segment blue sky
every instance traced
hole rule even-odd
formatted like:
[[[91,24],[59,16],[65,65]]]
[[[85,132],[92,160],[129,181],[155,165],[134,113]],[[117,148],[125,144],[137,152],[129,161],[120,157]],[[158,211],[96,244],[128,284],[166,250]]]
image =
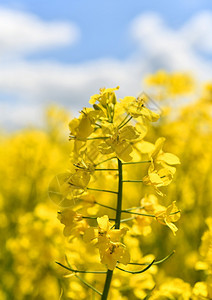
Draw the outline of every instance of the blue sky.
[[[44,53],[38,53],[29,57],[33,59],[48,58],[55,59],[69,63],[70,62],[74,63],[91,59],[106,57],[112,57],[121,59],[125,59],[133,50],[133,42],[129,35],[128,28],[131,21],[137,16],[146,12],[153,12],[157,13],[164,19],[168,26],[174,28],[178,28],[191,17],[200,11],[212,9],[212,2],[209,0],[186,0],[172,1],[164,0],[160,1],[156,0],[148,0],[144,1],[138,0],[107,0],[103,1],[95,0],[74,0],[50,1],[36,0],[14,1],[6,0],[1,2],[5,7],[32,13],[47,21],[61,21],[73,22],[80,28],[81,36],[80,40],[74,46],[57,49],[53,49]]]
[[[30,123],[36,125],[42,113],[43,107],[51,103],[57,103],[75,111],[79,110],[81,106],[85,105],[91,94],[97,92],[99,87],[120,85],[122,89],[119,94],[137,94],[142,88],[141,81],[144,76],[159,69],[163,68],[169,71],[179,70],[192,72],[200,78],[210,80],[211,76],[212,30],[212,4],[211,0],[165,1],[118,0],[96,1],[64,0],[60,1],[26,0],[14,1],[6,0],[0,2],[0,56],[0,109],[4,112],[0,126],[16,128],[25,126]]]

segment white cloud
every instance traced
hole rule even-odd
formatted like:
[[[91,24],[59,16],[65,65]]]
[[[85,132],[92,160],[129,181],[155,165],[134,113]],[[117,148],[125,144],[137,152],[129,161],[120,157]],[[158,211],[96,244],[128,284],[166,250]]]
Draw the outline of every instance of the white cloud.
[[[68,104],[78,107],[80,102],[86,104],[88,100],[89,95],[98,91],[100,87],[107,86],[116,86],[120,84],[124,90],[132,93],[135,91],[136,85],[140,81],[142,73],[138,74],[139,72],[133,63],[124,63],[105,59],[76,65],[63,65],[56,63],[45,62],[39,63],[23,62],[14,63],[11,65],[6,65],[0,69],[0,89],[6,93],[12,92],[28,102],[46,102],[55,101]],[[129,75],[133,73],[133,77]]]
[[[74,43],[79,37],[79,30],[76,25],[70,23],[64,22],[50,22],[44,21],[40,19],[36,16],[31,14],[17,11],[13,11],[8,9],[0,8],[0,57],[5,59],[4,55],[5,56],[11,56],[23,55],[27,53],[34,52],[42,50]]]
[[[120,85],[120,89],[119,96],[128,95],[135,95],[142,90],[141,83],[143,76],[155,70],[164,68],[171,71],[176,70],[194,72],[195,76],[205,80],[211,78],[212,62],[207,59],[199,50],[198,40],[201,38],[201,50],[208,51],[212,50],[212,14],[205,12],[196,16],[190,20],[180,28],[175,30],[168,27],[158,15],[152,14],[144,14],[138,17],[132,22],[131,29],[131,34],[134,38],[138,46],[134,53],[125,61],[112,60],[106,59],[96,60],[84,63],[73,64],[64,64],[50,61],[30,62],[25,60],[24,56],[11,62],[0,63],[0,90],[5,94],[13,94],[15,99],[21,99],[19,107],[12,106],[8,103],[4,108],[13,113],[4,115],[4,123],[11,121],[16,126],[22,126],[28,123],[37,123],[40,119],[41,111],[41,107],[43,103],[47,104],[52,102],[65,105],[75,110],[79,110],[83,105],[87,105],[90,95],[96,93],[101,86],[112,87]],[[28,20],[28,30],[25,36],[30,35],[30,32],[35,32],[37,37],[31,42],[31,46],[26,44],[28,38],[24,38],[27,51],[37,51],[46,47],[52,47],[58,45],[57,35],[63,25],[64,34],[61,38],[60,45],[71,42],[71,25],[67,24],[61,25],[56,22],[52,24],[47,22],[39,21],[36,17],[28,15],[24,17]],[[24,47],[21,46],[21,39],[13,40],[8,38],[11,44],[1,42],[2,37],[7,35],[0,32],[0,43],[3,43],[5,49],[12,53],[13,48],[21,49],[18,51],[23,54],[25,53]],[[59,31],[55,30],[56,33],[49,36],[48,31],[49,26],[56,26]],[[40,27],[45,28],[44,33],[41,33]],[[46,33],[46,41],[44,37]],[[27,118],[23,117],[27,114]]]
[[[8,129],[6,130],[11,130],[18,129],[22,127],[29,126],[41,126],[43,125],[43,108],[35,103],[29,105],[29,104],[23,102],[10,104],[12,103],[5,103],[7,102],[2,103],[0,101],[0,111],[4,112],[5,113],[1,114],[0,124],[0,128],[6,127]]]
[[[194,48],[198,50],[201,50],[208,53],[211,53],[212,49],[212,12],[206,11],[203,12],[193,17],[184,25],[180,33],[184,40],[185,40]]]
[[[135,38],[140,47],[144,60],[147,59],[150,69],[165,68],[163,69],[173,70],[188,71],[192,72],[198,77],[204,79],[208,78],[211,75],[209,63],[205,57],[199,53],[198,40],[202,42],[202,49],[209,50],[212,45],[212,14],[208,12],[203,12],[193,18],[177,30],[168,27],[158,15],[152,14],[145,14],[135,19],[132,25],[131,29],[133,37]],[[205,23],[199,26],[203,19]]]

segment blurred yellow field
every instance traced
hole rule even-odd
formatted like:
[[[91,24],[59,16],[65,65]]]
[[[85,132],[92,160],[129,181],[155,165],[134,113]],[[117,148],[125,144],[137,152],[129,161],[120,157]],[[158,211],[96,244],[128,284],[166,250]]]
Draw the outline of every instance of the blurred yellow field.
[[[2,132],[0,139],[0,183],[0,226],[1,230],[0,243],[1,247],[0,256],[1,263],[0,300],[15,299],[71,299],[100,299],[105,287],[105,272],[112,271],[113,275],[107,298],[101,299],[171,299],[212,299],[212,150],[212,83],[201,84],[186,74],[160,71],[145,78],[146,93],[137,98],[126,97],[120,101],[115,96],[116,89],[102,89],[100,93],[91,97],[89,108],[83,110],[78,118],[71,118],[68,113],[57,107],[50,107],[46,113],[46,122],[45,129],[23,129],[10,134]],[[122,182],[122,207],[117,217],[117,194],[120,201],[120,182]],[[146,267],[146,272],[138,272]],[[100,273],[88,273],[93,270]],[[148,95],[153,101],[148,102]]]

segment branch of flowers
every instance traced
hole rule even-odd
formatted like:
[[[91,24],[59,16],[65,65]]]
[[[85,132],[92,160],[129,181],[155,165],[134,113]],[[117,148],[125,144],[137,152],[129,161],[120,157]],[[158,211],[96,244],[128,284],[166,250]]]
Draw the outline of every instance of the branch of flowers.
[[[87,187],[87,190],[96,191],[105,192],[117,194],[119,193],[115,191],[106,190],[102,189],[90,188]]]
[[[123,178],[122,171],[122,162],[117,157],[118,161],[118,171],[119,169],[118,176],[119,179],[118,184],[118,190],[117,201],[116,216],[115,225],[115,229],[119,229],[120,227],[122,207],[122,197],[123,187],[122,176]],[[108,295],[112,278],[113,274],[113,270],[110,270],[108,269],[106,278],[103,292],[101,300],[107,300]]]
[[[133,162],[127,162],[121,163],[124,165],[136,164],[145,163],[150,163],[151,161],[152,160],[147,160],[147,161]]]
[[[155,260],[154,260],[149,264],[147,264],[149,265],[145,268],[139,271],[129,271],[121,268],[117,266],[115,267],[118,269],[125,272],[132,274],[138,274],[142,273],[146,271],[154,264]]]
[[[162,263],[170,258],[175,252],[175,249],[174,251],[169,254],[169,255],[162,259],[158,261],[156,261],[152,264],[157,265],[161,263]],[[139,266],[146,265],[150,265],[147,263],[129,263],[127,264],[136,265],[141,265]]]

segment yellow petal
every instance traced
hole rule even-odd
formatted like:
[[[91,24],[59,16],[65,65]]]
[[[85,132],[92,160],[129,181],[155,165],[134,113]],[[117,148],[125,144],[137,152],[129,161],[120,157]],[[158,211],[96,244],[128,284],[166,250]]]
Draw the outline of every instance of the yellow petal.
[[[81,138],[85,138],[89,136],[93,131],[94,130],[89,119],[86,117],[85,117],[80,120],[80,123],[78,127],[78,137]]]
[[[122,160],[126,162],[130,161],[131,159],[132,161],[132,156],[131,158],[130,153],[131,153],[133,149],[131,145],[128,143],[124,141],[120,143],[118,143],[115,147],[115,151],[118,157]]]
[[[151,143],[146,141],[142,141],[138,143],[136,143],[136,148],[142,153],[149,153],[153,151],[154,149],[154,144]]]
[[[107,215],[102,216],[104,217],[99,217],[97,218],[97,222],[102,231],[107,232],[109,229],[111,225],[109,221],[109,219]]]
[[[163,181],[160,176],[156,173],[150,173],[149,176],[150,180],[152,183],[153,184],[163,184]]]
[[[155,143],[155,148],[151,154],[152,158],[155,158],[159,153],[162,149],[163,145],[165,141],[165,138],[163,137],[161,137],[157,139]]]
[[[165,221],[166,225],[171,229],[174,235],[176,235],[176,232],[178,229],[174,224],[170,222],[166,222],[166,219]]]
[[[136,131],[136,129],[132,126],[128,125],[130,126],[126,126],[121,129],[119,138],[122,140],[123,139],[125,139],[130,140],[135,139],[139,137],[139,135]]]
[[[96,238],[98,237],[98,230],[97,232],[96,228],[90,227],[86,229],[84,234],[83,239],[86,243],[90,242]]]
[[[179,164],[180,164],[180,162],[179,158],[175,155],[171,153],[162,153],[164,154],[160,155],[160,159],[167,163],[168,164],[172,165]]]

